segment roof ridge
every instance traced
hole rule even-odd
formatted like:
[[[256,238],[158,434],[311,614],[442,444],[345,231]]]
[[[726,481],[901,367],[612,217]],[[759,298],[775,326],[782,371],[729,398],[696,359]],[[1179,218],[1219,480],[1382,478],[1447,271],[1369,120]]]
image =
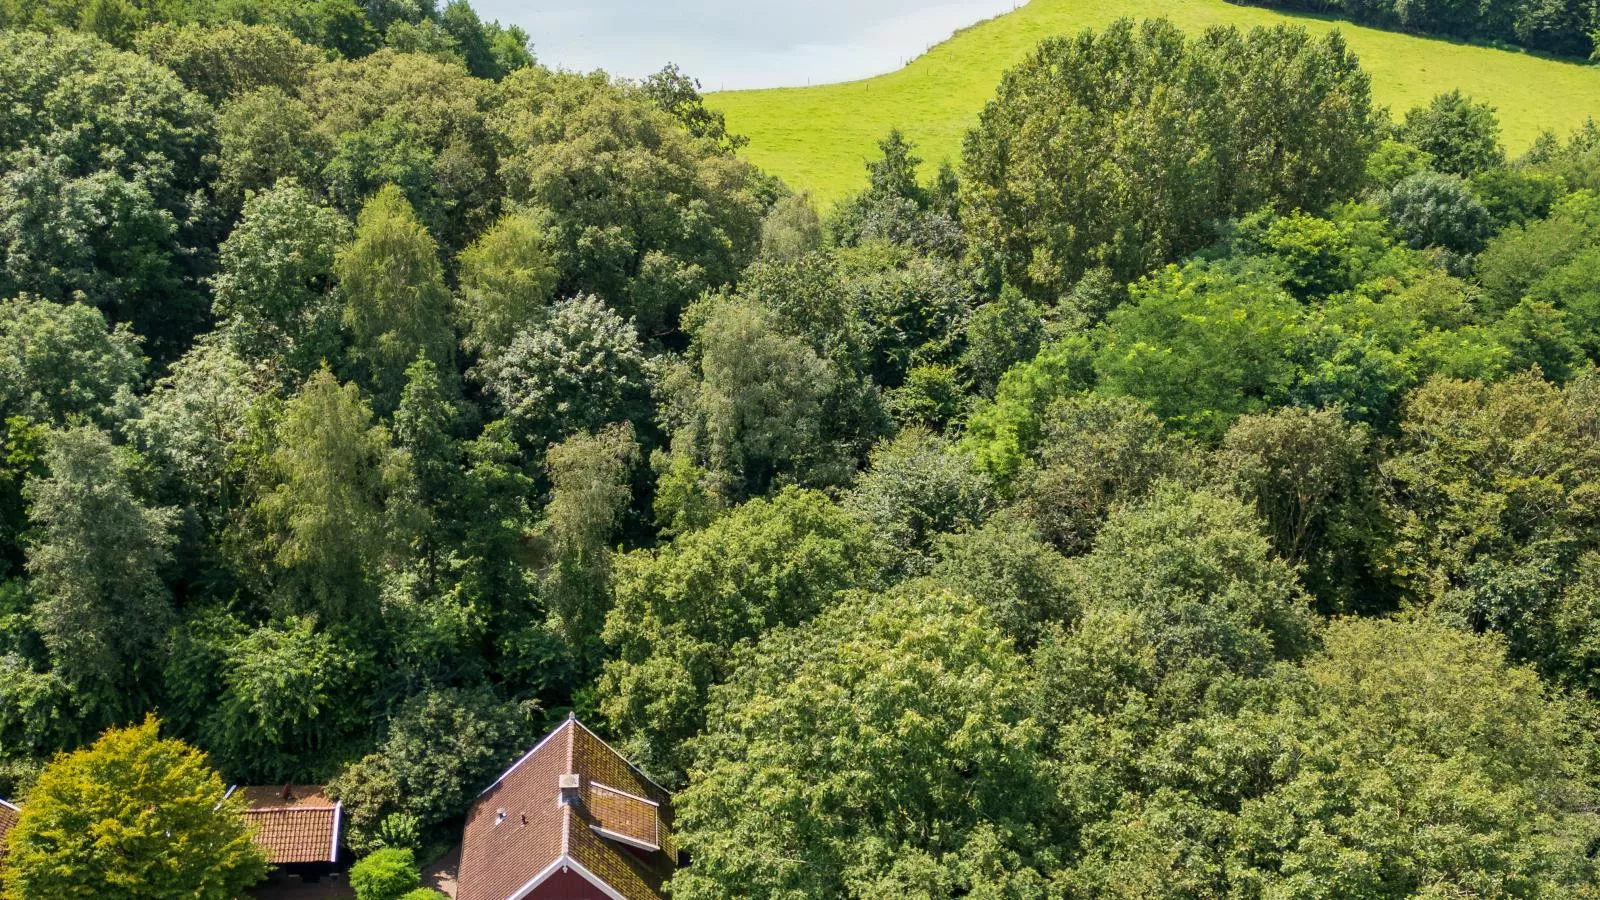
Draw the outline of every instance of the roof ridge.
[[[491,791],[553,739],[557,737],[568,724],[576,720],[569,718],[566,722],[545,736],[532,748],[508,768],[492,783],[480,792],[478,798],[482,797]]]
[[[670,797],[672,793],[657,782],[626,756],[618,751],[603,738],[575,717],[569,720],[579,726],[592,737],[599,742],[610,752],[651,785]],[[569,758],[569,772],[570,770],[570,756]]]
[[[570,841],[572,821],[574,813],[570,804],[562,801],[558,792],[558,804],[562,818],[561,855],[566,858],[570,852]],[[575,729],[567,727],[566,756],[565,772],[570,773],[574,771],[575,740]],[[575,713],[569,713],[568,725],[577,722]]]

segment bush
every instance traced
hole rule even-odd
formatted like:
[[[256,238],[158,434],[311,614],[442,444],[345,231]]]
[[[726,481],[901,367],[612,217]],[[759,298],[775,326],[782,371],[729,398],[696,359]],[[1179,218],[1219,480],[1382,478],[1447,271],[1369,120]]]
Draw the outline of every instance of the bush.
[[[350,882],[358,900],[416,900],[420,890],[420,878],[415,864],[413,852],[408,849],[388,848],[377,851],[357,862],[350,871]],[[420,896],[432,896],[429,892]]]
[[[1472,254],[1482,250],[1491,235],[1491,224],[1488,210],[1473,194],[1466,182],[1457,176],[1426,172],[1404,179],[1388,194],[1383,203],[1383,210],[1398,236],[1413,249],[1437,247],[1459,254]]]

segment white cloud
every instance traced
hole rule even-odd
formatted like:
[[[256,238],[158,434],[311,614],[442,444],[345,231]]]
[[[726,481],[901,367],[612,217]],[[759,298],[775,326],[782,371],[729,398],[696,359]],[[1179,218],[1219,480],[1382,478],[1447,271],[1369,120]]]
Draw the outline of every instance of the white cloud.
[[[537,54],[546,64],[581,70],[600,68],[617,75],[641,78],[670,61],[701,80],[707,90],[811,84],[860,78],[893,70],[958,29],[1014,8],[1021,0],[810,0],[799,4],[713,0],[668,3],[637,0],[593,0],[583,3],[556,3],[549,0],[477,0],[474,4],[483,16],[523,26],[532,37]]]

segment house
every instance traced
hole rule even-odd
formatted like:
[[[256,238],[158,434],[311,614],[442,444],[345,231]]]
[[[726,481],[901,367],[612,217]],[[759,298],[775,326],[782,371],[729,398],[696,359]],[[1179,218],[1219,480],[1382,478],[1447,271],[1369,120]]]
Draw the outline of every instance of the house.
[[[3,869],[7,852],[7,839],[10,832],[19,822],[20,808],[0,798],[0,869]]]
[[[660,900],[677,863],[669,795],[574,717],[570,717],[482,792],[467,817],[459,871],[457,900]]]
[[[271,866],[315,877],[331,870],[337,864],[342,822],[342,804],[329,799],[321,786],[288,784],[281,787],[259,787],[229,788],[229,797],[239,792],[248,804],[244,816],[253,833],[256,843],[266,851]]]

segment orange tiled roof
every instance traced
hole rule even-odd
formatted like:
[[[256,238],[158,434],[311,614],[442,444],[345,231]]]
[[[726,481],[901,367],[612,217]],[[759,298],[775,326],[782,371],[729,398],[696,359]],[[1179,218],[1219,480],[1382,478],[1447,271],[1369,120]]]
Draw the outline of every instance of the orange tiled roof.
[[[248,787],[237,790],[249,802],[244,819],[254,830],[256,843],[266,850],[272,865],[336,862],[342,817],[342,806],[329,799],[320,786],[288,785],[281,787]]]
[[[17,824],[20,810],[15,806],[0,798],[0,866],[3,866],[7,852],[7,845],[6,840],[9,833]]]
[[[575,719],[569,719],[543,740],[480,796],[468,817],[463,843],[457,900],[505,900],[519,896],[558,872],[575,872],[602,883],[625,900],[661,900],[675,864],[676,850],[672,841],[670,796]],[[578,777],[563,799],[563,775]]]

